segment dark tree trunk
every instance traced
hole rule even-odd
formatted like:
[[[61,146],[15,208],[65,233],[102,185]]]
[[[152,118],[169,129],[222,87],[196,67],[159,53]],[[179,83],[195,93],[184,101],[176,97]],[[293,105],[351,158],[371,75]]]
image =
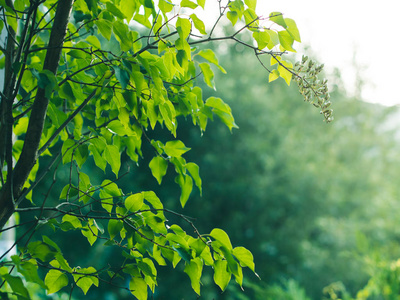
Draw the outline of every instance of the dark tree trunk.
[[[6,179],[6,183],[0,192],[0,228],[2,228],[13,213],[15,209],[15,204],[14,199],[17,199],[21,193],[23,186],[38,158],[38,153],[40,141],[44,126],[49,100],[45,95],[44,89],[38,88],[37,94],[33,103],[28,126],[22,151],[14,169]],[[56,74],[62,50],[62,46],[64,41],[73,4],[73,0],[59,0],[57,5],[56,12],[43,68],[43,70],[48,70]],[[3,107],[3,116],[11,107],[14,99],[2,99]],[[12,121],[7,120],[2,122],[1,126],[6,128],[7,131],[12,132],[12,125],[7,127],[6,124],[12,124]],[[15,81],[7,83],[8,89],[12,91],[15,86]],[[13,146],[9,144],[4,147],[10,151]],[[10,81],[12,76],[8,74],[5,82]],[[10,105],[7,110],[7,106],[6,101]],[[6,91],[6,95],[11,94]]]

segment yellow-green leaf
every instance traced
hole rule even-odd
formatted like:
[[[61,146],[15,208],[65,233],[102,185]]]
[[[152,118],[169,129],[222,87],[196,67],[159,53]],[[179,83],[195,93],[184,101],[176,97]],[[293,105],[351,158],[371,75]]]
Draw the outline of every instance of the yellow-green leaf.
[[[270,71],[269,78],[269,82],[271,82],[279,78],[279,71],[275,69],[275,71],[274,69],[271,73]]]
[[[126,198],[125,202],[125,206],[129,211],[134,212],[138,211],[143,205],[144,197],[143,193],[136,193]]]
[[[283,31],[279,31],[278,34],[280,44],[284,49],[292,52],[296,52],[296,50],[292,48],[294,41],[294,40],[292,36],[285,30]]]
[[[214,282],[220,287],[222,291],[226,291],[225,290],[231,279],[231,273],[228,271],[227,266],[227,261],[225,260],[216,260],[214,264]]]
[[[51,294],[57,292],[62,288],[68,285],[68,278],[65,274],[58,270],[53,269],[48,272],[45,278],[45,283],[48,289],[48,294]]]
[[[211,231],[210,236],[214,238],[216,240],[227,249],[230,251],[231,249],[232,251],[232,245],[230,241],[229,237],[226,232],[221,229],[216,228]]]
[[[110,165],[114,173],[118,178],[118,174],[121,164],[120,155],[118,147],[114,145],[107,145],[104,151],[104,157]]]
[[[288,27],[287,28],[288,33],[292,36],[295,41],[300,42],[301,42],[300,34],[296,24],[294,20],[289,18],[285,18],[285,23],[286,23]]]
[[[152,174],[157,180],[159,184],[161,184],[163,176],[166,174],[168,165],[167,161],[163,158],[159,156],[156,156],[150,161],[149,166],[151,170]]]
[[[273,12],[269,14],[270,20],[286,29],[287,28],[287,24],[285,23],[285,19],[283,17],[282,13],[278,12]]]
[[[147,293],[148,295],[147,289],[147,285],[144,279],[139,277],[132,277],[129,284],[129,288],[132,294],[139,300],[147,300]]]

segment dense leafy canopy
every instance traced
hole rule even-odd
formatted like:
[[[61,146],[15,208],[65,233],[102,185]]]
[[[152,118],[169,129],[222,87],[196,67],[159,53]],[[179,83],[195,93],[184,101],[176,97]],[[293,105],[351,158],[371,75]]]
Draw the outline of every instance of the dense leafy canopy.
[[[185,206],[194,187],[203,192],[198,164],[186,161],[183,155],[191,149],[177,136],[178,122],[187,117],[203,132],[216,115],[230,130],[237,127],[230,108],[222,98],[211,96],[204,100],[199,78],[209,87],[215,90],[214,69],[225,72],[212,50],[199,47],[207,43],[233,41],[253,50],[260,63],[262,56],[269,55],[276,69],[270,70],[269,81],[282,77],[289,86],[292,79],[296,80],[305,99],[320,108],[326,122],[333,120],[325,81],[316,78],[322,67],[305,57],[295,65],[282,57],[287,51],[294,52],[294,41],[300,42],[300,36],[295,22],[276,11],[264,18],[256,15],[256,1],[229,0],[224,6],[219,0],[219,15],[211,29],[207,29],[197,12],[205,7],[205,0],[159,1],[156,6],[152,0],[106,1],[78,0],[48,1],[1,0],[0,28],[6,35],[1,46],[0,68],[4,70],[4,88],[1,94],[0,162],[1,166],[0,217],[1,228],[13,214],[25,229],[18,240],[18,254],[1,262],[0,277],[7,288],[1,297],[14,295],[21,300],[30,298],[25,282],[37,284],[51,295],[67,286],[78,287],[85,294],[94,286],[107,283],[129,290],[138,300],[147,299],[149,292],[154,293],[157,283],[157,267],[171,263],[174,268],[181,262],[195,292],[200,295],[200,279],[205,266],[213,267],[215,284],[224,290],[233,277],[240,287],[243,283],[243,267],[255,272],[252,253],[243,247],[233,247],[226,232],[217,228],[205,235],[200,233],[189,218],[166,208],[163,201],[152,191],[139,189],[123,190],[118,184],[129,171],[122,163],[125,156],[138,164],[143,155],[153,155],[147,167],[160,185],[170,165],[176,173],[175,182],[181,188],[180,205]],[[63,250],[50,235],[67,233],[71,231],[80,232],[90,245],[119,248],[123,262],[119,265],[74,266],[64,257]],[[217,26],[226,17],[235,30],[232,35],[217,36]],[[194,236],[187,234],[182,227],[168,222],[167,216],[174,216],[184,221]],[[43,180],[49,182],[48,192],[41,195],[34,195],[35,188]],[[159,139],[152,139],[152,132],[160,126],[170,132]],[[247,43],[240,38],[245,31],[252,35],[254,42]],[[90,176],[93,167],[102,171],[101,179]],[[152,153],[142,153],[143,144],[151,145]]]

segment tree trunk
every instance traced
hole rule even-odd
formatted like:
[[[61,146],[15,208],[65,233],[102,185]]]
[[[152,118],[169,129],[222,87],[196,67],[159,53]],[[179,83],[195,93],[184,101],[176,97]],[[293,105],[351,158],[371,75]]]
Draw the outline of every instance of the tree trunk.
[[[33,103],[28,126],[22,151],[20,157],[15,166],[12,176],[8,176],[6,183],[0,192],[0,228],[2,228],[13,213],[15,208],[14,199],[17,199],[21,193],[23,186],[38,158],[38,152],[40,141],[44,126],[49,100],[45,95],[44,89],[38,88],[37,94]],[[62,50],[62,47],[66,33],[70,15],[72,10],[73,0],[59,0],[57,5],[56,12],[44,63],[43,70],[48,70],[56,74]],[[10,84],[14,87],[16,82]]]

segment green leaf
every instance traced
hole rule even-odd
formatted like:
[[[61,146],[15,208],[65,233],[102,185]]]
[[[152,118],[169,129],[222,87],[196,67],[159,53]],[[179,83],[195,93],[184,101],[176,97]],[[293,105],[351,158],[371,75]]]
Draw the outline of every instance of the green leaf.
[[[45,96],[46,98],[50,98],[51,94],[56,87],[58,90],[57,80],[55,76],[51,71],[47,70],[43,70],[37,74],[36,76],[38,80],[38,86],[43,89],[45,90]],[[32,74],[34,74],[35,75],[34,71]]]
[[[237,12],[235,11],[228,11],[226,15],[227,15],[227,17],[231,22],[233,26],[236,24],[239,18],[239,16]]]
[[[113,31],[115,34],[116,39],[118,40],[120,44],[121,50],[126,52],[130,50],[132,48],[133,44],[131,37],[129,33],[129,29],[127,25],[119,21],[117,21],[113,23]]]
[[[93,157],[95,163],[97,167],[98,167],[102,170],[105,171],[105,170],[107,163],[107,162],[102,156],[96,147],[92,144],[88,146],[88,149],[90,153]]]
[[[271,82],[279,78],[279,74],[280,75],[278,70],[274,69],[276,70],[272,70],[272,72],[270,72],[269,77],[269,82]]]
[[[90,43],[93,46],[98,49],[102,48],[101,47],[101,46],[100,42],[96,36],[92,35],[86,38],[86,41]]]
[[[212,108],[213,113],[215,113],[225,124],[231,131],[232,129],[233,128],[238,128],[238,127],[235,122],[232,114],[231,109],[222,99],[215,97],[211,97],[206,100],[205,106]]]
[[[56,249],[44,242],[40,241],[36,241],[28,244],[28,251],[32,256],[33,257],[39,259],[43,262],[47,262],[53,259],[56,253],[57,253],[57,249]]]
[[[106,7],[108,12],[109,12],[113,15],[120,19],[125,19],[126,17],[114,4],[110,2],[106,2]]]
[[[117,66],[113,66],[113,67],[115,71],[115,75],[118,81],[120,82],[121,86],[122,89],[125,90],[129,83],[130,79],[129,73],[125,70],[120,68]]]
[[[253,37],[257,43],[259,49],[261,50],[268,46],[268,45],[270,42],[270,36],[268,32],[269,31],[256,31],[253,33]]]
[[[244,11],[245,24],[246,23],[248,29],[253,31],[254,30],[258,30],[259,23],[258,21],[258,17],[254,10],[250,8],[249,8]]]
[[[129,23],[133,16],[137,8],[137,6],[138,2],[135,0],[125,0],[120,2],[120,6],[121,10],[125,13],[123,13],[126,17],[127,22]]]
[[[246,5],[250,8],[254,10],[256,10],[257,0],[246,0],[244,1]]]
[[[137,134],[130,128],[129,127],[122,124],[120,120],[112,120],[106,127],[114,133],[120,136],[133,136]],[[121,116],[124,113],[120,113]]]
[[[164,149],[164,151],[168,156],[173,157],[179,157],[185,153],[191,149],[187,147],[186,147],[182,141],[178,140],[173,140],[175,141],[169,141],[165,144]]]
[[[107,145],[104,152],[104,157],[110,165],[114,174],[118,177],[118,173],[121,165],[120,155],[118,147],[114,145]]]
[[[165,176],[167,171],[168,163],[165,159],[159,156],[156,156],[150,161],[149,166],[151,170],[152,174],[157,180],[159,184],[161,184],[163,176]]]
[[[160,234],[168,234],[167,229],[165,225],[165,218],[161,213],[157,215],[155,215],[151,212],[143,212],[142,214],[144,218],[146,225],[148,225],[155,233]]]
[[[232,253],[240,263],[242,267],[249,267],[253,272],[255,271],[255,267],[254,260],[252,253],[247,249],[243,247],[235,247],[232,252]]]
[[[270,20],[286,29],[287,28],[287,24],[285,23],[285,19],[283,17],[282,13],[278,12],[273,12],[269,14]]]
[[[226,291],[225,290],[229,283],[231,279],[231,274],[228,270],[227,268],[227,264],[228,264],[226,260],[216,260],[214,264],[214,282],[220,287],[222,291]]]
[[[82,235],[86,237],[90,245],[92,246],[97,239],[97,235],[99,230],[95,223],[96,222],[92,219],[90,219],[87,226],[86,227],[81,229],[81,231]]]
[[[214,75],[214,74],[209,64],[207,63],[200,63],[199,66],[203,74],[204,82],[211,88],[215,90]]]
[[[104,19],[100,19],[100,20],[95,21],[96,26],[97,24],[98,31],[101,35],[109,41],[111,37],[112,29],[113,28],[112,23],[108,20]]]
[[[74,146],[75,146],[75,142],[73,140],[69,139],[65,140],[62,147],[62,155],[63,164],[65,164],[69,162],[71,162],[72,155]]]
[[[95,276],[91,275],[73,274],[73,276],[77,286],[81,288],[85,296],[87,292],[92,285],[98,286],[99,284],[99,279]],[[83,268],[77,269],[78,274],[79,273],[88,274],[94,274],[97,272],[95,268],[91,267],[87,268]]]
[[[293,52],[297,52],[292,47],[294,40],[292,36],[286,31],[279,31],[278,33],[279,41],[281,45],[284,49]]]
[[[139,300],[147,300],[147,285],[143,278],[136,277],[132,277],[130,281],[129,286],[131,293]]]
[[[123,227],[123,222],[119,220],[111,219],[108,223],[108,230],[110,237],[110,239],[114,239],[115,236],[119,234]]]
[[[206,0],[197,0],[197,4],[200,6],[204,9],[205,4]]]
[[[147,8],[154,9],[154,4],[152,0],[144,0],[144,6]]]
[[[25,117],[20,119],[19,119],[17,124],[14,127],[14,134],[18,136],[26,133],[29,121],[29,118]]]
[[[135,212],[139,210],[140,210],[144,203],[144,194],[142,193],[138,193],[131,195],[125,199],[125,207],[131,212]]]
[[[279,40],[278,33],[272,30],[266,30],[268,33],[270,37],[270,40],[267,46],[269,50],[270,49],[271,49],[278,45],[279,45]]]
[[[300,34],[296,24],[294,20],[289,18],[285,18],[285,22],[287,25],[288,26],[286,30],[292,37],[295,41],[300,42],[301,42]]]
[[[170,1],[163,0],[159,0],[159,2],[158,6],[160,9],[164,14],[169,12],[172,11],[172,10],[174,6]]]
[[[61,229],[62,229],[65,231],[72,229],[82,228],[82,226],[81,222],[76,216],[68,215],[64,215],[62,219]]]
[[[188,200],[193,188],[193,181],[191,177],[187,175],[186,176],[180,175],[178,177],[178,182],[182,190],[180,198],[180,202],[182,206],[183,208]]]
[[[48,294],[51,294],[57,292],[62,288],[68,285],[68,277],[62,272],[58,270],[50,270],[47,274],[45,278],[45,283],[48,289]]]
[[[196,185],[200,192],[200,195],[202,195],[202,181],[199,174],[199,167],[197,164],[193,163],[187,163],[185,167],[189,172],[195,182]]]
[[[219,64],[219,62],[214,52],[210,49],[203,49],[205,50],[201,50],[197,55],[201,56],[202,57],[211,63],[212,63],[220,69],[222,73],[226,74],[226,72]]]
[[[30,299],[29,293],[25,286],[24,286],[23,282],[21,278],[17,276],[13,276],[9,274],[4,274],[6,275],[2,275],[2,276],[7,282],[10,286],[12,290],[14,293],[23,297],[25,297],[22,299]],[[18,299],[20,299],[19,296]]]
[[[143,191],[144,199],[147,201],[152,205],[154,209],[158,209],[161,210],[163,209],[163,205],[159,198],[156,195],[153,191],[145,191],[144,193]]]
[[[182,0],[180,4],[181,7],[187,7],[193,9],[194,9],[199,5],[189,0]]]
[[[196,14],[191,14],[190,17],[191,18],[196,29],[202,34],[207,34],[207,32],[205,30],[205,26],[203,21],[198,18]]]
[[[176,23],[176,27],[179,35],[182,40],[185,40],[189,35],[191,31],[191,24],[189,20],[184,18],[179,18],[178,16],[178,19]]]
[[[86,59],[90,58],[90,55],[84,51],[80,49],[75,49],[68,51],[67,55],[68,55],[76,59]]]
[[[191,285],[194,291],[200,296],[200,279],[201,277],[203,264],[199,258],[195,258],[185,263],[185,267],[184,271],[189,277],[191,281]]]
[[[281,78],[282,77],[284,79],[288,86],[290,85],[292,74],[290,70],[292,70],[293,66],[291,62],[283,61],[281,61],[281,65],[278,66],[278,70]]]
[[[210,236],[214,238],[216,240],[227,249],[230,251],[232,250],[232,245],[230,241],[229,237],[226,232],[221,229],[216,228],[211,231]]]
[[[44,283],[40,277],[39,276],[37,271],[38,269],[37,262],[33,259],[31,259],[31,260],[23,262],[18,265],[17,264],[18,272],[20,272],[25,278],[25,280],[31,282],[39,284],[41,288],[46,289],[46,287]]]

